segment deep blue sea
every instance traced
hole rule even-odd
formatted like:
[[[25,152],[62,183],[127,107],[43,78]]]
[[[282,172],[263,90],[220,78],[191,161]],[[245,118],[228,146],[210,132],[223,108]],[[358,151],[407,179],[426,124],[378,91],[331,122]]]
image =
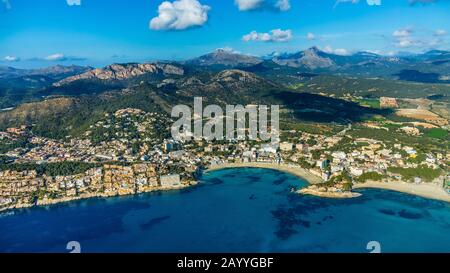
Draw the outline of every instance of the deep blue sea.
[[[382,252],[450,252],[450,204],[391,191],[371,189],[359,190],[363,195],[359,198],[340,200],[298,195],[290,192],[291,187],[303,187],[307,183],[292,175],[274,170],[246,168],[215,171],[205,174],[199,185],[185,190],[142,194],[136,196],[116,197],[103,199],[99,198],[77,201],[45,207],[38,207],[0,214],[0,252],[68,252],[65,245],[70,241],[79,241],[82,252],[370,252],[366,248],[369,241],[380,242]]]

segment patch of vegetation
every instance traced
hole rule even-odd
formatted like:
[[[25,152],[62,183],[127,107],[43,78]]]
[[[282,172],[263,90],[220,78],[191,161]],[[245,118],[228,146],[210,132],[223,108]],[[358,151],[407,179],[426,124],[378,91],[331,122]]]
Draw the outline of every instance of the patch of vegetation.
[[[12,159],[10,157],[4,156],[0,156],[0,165],[5,164],[6,164],[10,163]]]
[[[426,153],[432,150],[442,150],[449,149],[450,145],[450,142],[440,139],[431,138],[427,136],[413,136],[404,134],[400,134],[393,130],[389,130],[370,128],[359,126],[353,126],[353,130],[352,130],[347,133],[354,138],[365,138],[374,139],[382,141],[389,147],[397,143],[413,147],[419,152]]]
[[[363,174],[356,179],[357,182],[363,183],[369,180],[374,181],[380,181],[382,180],[384,176],[383,175],[376,172],[367,172]]]
[[[380,104],[379,99],[358,99],[356,100],[361,106],[372,107],[370,108],[375,108],[379,109],[380,108]]]
[[[426,155],[423,153],[419,153],[414,157],[409,157],[406,161],[410,163],[411,163],[419,164],[425,161],[426,159]]]
[[[293,83],[289,85],[288,84],[288,88],[293,89],[297,89],[302,87],[305,85],[302,83]]]
[[[426,134],[428,137],[440,139],[446,139],[448,140],[449,135],[448,131],[445,130],[440,128],[431,128],[433,129],[426,130]]]
[[[413,179],[415,177],[419,177],[426,181],[431,181],[438,177],[441,173],[441,169],[433,169],[428,167],[422,166],[420,166],[416,168],[410,168],[392,167],[388,167],[388,171],[393,173],[400,174],[404,179],[409,180]]]
[[[422,83],[395,80],[393,79],[377,79],[360,77],[360,78],[337,75],[322,74],[312,78],[308,78],[304,80],[305,86],[298,90],[315,93],[326,93],[333,94],[339,97],[349,94],[356,97],[373,98],[378,98],[382,96],[400,98],[422,98],[431,95],[443,95],[442,100],[448,100],[448,96],[445,95],[448,93],[448,87],[446,85],[437,83]]]
[[[335,176],[334,176],[329,180],[323,183],[317,184],[318,186],[333,187],[335,184],[340,183],[348,184],[347,187],[349,186],[351,188],[348,190],[351,190],[352,184],[352,180],[348,173],[344,172],[342,174]]]
[[[78,174],[86,172],[88,170],[97,166],[96,164],[81,162],[59,162],[57,163],[49,163],[44,165],[44,171],[46,175],[53,176],[65,176]]]
[[[303,158],[300,158],[297,162],[301,167],[305,169],[309,169],[314,167],[314,164],[311,164]]]
[[[22,137],[15,140],[0,140],[0,154],[3,153],[13,150],[17,148],[25,148],[25,149],[29,148],[33,148],[35,145],[30,143],[26,137]]]
[[[0,171],[10,170],[11,171],[29,171],[36,170],[37,174],[41,175],[45,174],[49,176],[66,176],[84,173],[84,172],[99,165],[91,163],[79,162],[58,162],[56,163],[36,164],[32,163],[10,164],[0,164]]]
[[[26,171],[36,170],[38,174],[43,174],[44,172],[42,165],[40,165],[33,163],[23,163],[19,164],[13,163],[15,164],[0,164],[0,171],[7,171],[5,170],[15,171],[19,172]]]

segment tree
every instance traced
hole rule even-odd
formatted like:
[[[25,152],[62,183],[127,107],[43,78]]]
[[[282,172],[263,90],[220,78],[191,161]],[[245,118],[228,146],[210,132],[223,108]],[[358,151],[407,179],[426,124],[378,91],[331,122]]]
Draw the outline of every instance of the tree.
[[[347,182],[342,185],[342,189],[345,191],[351,191],[352,189],[352,183],[348,182]]]

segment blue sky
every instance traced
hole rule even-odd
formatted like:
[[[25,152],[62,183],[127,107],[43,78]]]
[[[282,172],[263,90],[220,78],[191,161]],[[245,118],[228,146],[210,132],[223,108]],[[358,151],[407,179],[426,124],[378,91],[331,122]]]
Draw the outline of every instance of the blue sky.
[[[449,49],[450,0],[252,0],[170,0],[166,2],[159,0],[38,0],[0,0],[0,65],[20,67],[35,67],[59,64],[84,64],[100,66],[115,62],[143,61],[167,59],[186,59],[206,53],[218,48],[228,48],[245,54],[262,55],[277,51],[295,52],[314,45],[326,51],[342,54],[348,54],[361,50],[368,50],[386,54],[392,54],[400,51],[419,52],[431,49]]]

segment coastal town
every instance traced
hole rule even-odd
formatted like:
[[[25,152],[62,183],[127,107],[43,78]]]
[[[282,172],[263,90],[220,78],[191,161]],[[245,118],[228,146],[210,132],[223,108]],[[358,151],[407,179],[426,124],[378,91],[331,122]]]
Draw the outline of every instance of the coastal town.
[[[280,140],[274,143],[261,141],[193,141],[178,142],[155,131],[169,130],[170,119],[161,113],[147,113],[138,109],[126,108],[107,115],[91,127],[78,138],[69,138],[64,141],[35,136],[28,127],[10,128],[0,134],[2,144],[24,142],[2,153],[2,168],[0,172],[0,210],[49,204],[97,196],[102,197],[133,194],[161,190],[179,189],[197,184],[197,180],[203,170],[231,167],[269,167],[290,172],[306,179],[312,184],[306,188],[292,190],[302,194],[311,194],[319,196],[343,198],[360,196],[351,189],[375,183],[379,186],[405,183],[414,187],[422,184],[433,185],[444,194],[438,199],[445,199],[450,189],[447,163],[450,159],[450,152],[422,153],[412,147],[398,143],[385,143],[379,140],[365,137],[352,137],[353,125],[343,126],[341,131],[331,134],[315,134],[297,130],[282,131]],[[410,132],[403,127],[389,127],[402,134],[417,134],[414,130]],[[381,126],[370,121],[358,125],[359,129]]]

